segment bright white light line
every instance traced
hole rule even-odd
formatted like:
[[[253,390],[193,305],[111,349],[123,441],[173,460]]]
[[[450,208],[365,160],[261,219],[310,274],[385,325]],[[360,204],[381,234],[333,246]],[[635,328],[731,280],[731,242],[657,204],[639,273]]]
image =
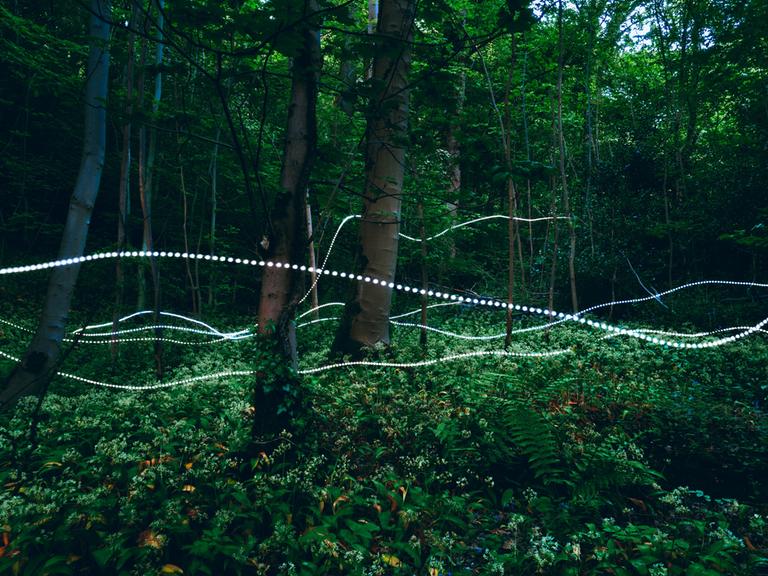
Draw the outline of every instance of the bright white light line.
[[[438,238],[453,230],[461,228],[479,222],[495,219],[511,219],[524,222],[534,222],[561,219],[568,219],[568,217],[562,216],[543,217],[535,218],[511,217],[507,215],[489,215],[453,225],[432,236],[426,238],[425,240],[428,241]],[[322,271],[325,267],[332,252],[334,245],[339,234],[346,223],[354,219],[361,219],[362,215],[355,214],[347,216],[341,221],[334,234],[325,257],[310,288],[298,302],[300,304],[306,300],[318,282]],[[399,231],[399,236],[408,240],[416,242],[422,242],[422,239],[412,237]]]
[[[561,219],[569,219],[565,216],[555,216],[534,218],[512,217],[505,215],[488,215],[454,225],[432,236],[425,238],[426,241],[431,241],[444,235],[453,230],[461,228],[479,222],[495,219],[503,219],[510,220],[510,218],[516,221],[527,222],[534,222]],[[421,239],[413,237],[400,233],[400,236],[406,239],[417,242],[421,242]]]
[[[340,307],[346,305],[342,302],[329,302],[310,309],[297,316],[297,320],[302,318],[314,312],[326,307],[336,306]]]
[[[733,326],[705,332],[691,333],[675,332],[653,329],[636,329],[635,332],[657,334],[668,336],[672,336],[688,338],[700,338],[716,334],[741,330],[749,330],[754,327],[746,326]],[[619,334],[610,334],[603,336],[603,339],[608,339],[621,335]],[[757,329],[753,332],[768,334],[768,330],[762,329]]]
[[[252,333],[235,338],[229,338],[219,337],[214,339],[202,341],[186,341],[163,337],[113,338],[96,340],[92,339],[81,339],[84,338],[95,338],[96,334],[81,334],[79,338],[64,337],[63,342],[76,342],[88,344],[106,344],[142,342],[153,342],[157,341],[183,345],[204,345],[242,339],[255,336]],[[184,327],[170,326],[149,326],[136,329],[104,333],[113,336],[133,332],[140,330],[152,330],[160,328],[175,330],[185,330]],[[35,333],[31,329],[0,318],[0,323],[4,324],[28,333]],[[185,329],[188,331],[193,331],[207,335],[214,335],[211,333],[189,329]]]
[[[739,334],[702,343],[693,343],[672,341],[644,334],[635,330],[620,328],[607,323],[584,318],[586,312],[610,305],[609,303],[594,306],[576,314],[570,314],[524,305],[506,303],[499,300],[471,298],[435,291],[415,288],[357,274],[333,271],[326,269],[317,269],[318,273],[346,278],[377,285],[383,285],[399,291],[465,303],[542,315],[561,321],[572,321],[607,331],[635,337],[656,345],[693,349],[713,347],[733,342],[763,328],[768,322],[768,317]],[[0,275],[28,272],[61,266],[75,265],[89,261],[121,257],[166,257],[208,260],[217,262],[243,264],[252,266],[285,268],[311,272],[313,268],[302,265],[280,262],[244,259],[211,255],[158,251],[132,251],[123,253],[111,252],[66,259],[33,265],[0,269]],[[689,283],[653,296],[613,302],[613,304],[621,304],[643,302],[689,287],[713,284],[718,285],[761,287],[766,288],[768,284],[747,282],[716,280],[709,280]]]
[[[323,270],[325,267],[332,252],[336,240],[344,225],[350,220],[360,218],[360,215],[349,215],[342,220],[334,234],[325,257],[319,269],[316,270],[317,275],[316,275],[312,284],[309,289],[299,301],[298,304],[303,303],[308,297],[318,282]],[[308,271],[312,271],[311,266]]]
[[[529,353],[521,352],[493,351],[478,351],[451,355],[438,358],[411,363],[404,363],[357,361],[343,362],[298,371],[299,374],[308,375],[334,369],[357,366],[393,368],[411,368],[429,366],[440,363],[475,357],[489,356],[504,357],[550,357],[572,352],[571,348],[546,352],[533,352]],[[60,376],[77,381],[101,387],[124,390],[139,391],[147,391],[188,385],[198,382],[220,378],[244,376],[253,376],[259,372],[255,370],[243,370],[241,371],[224,371],[163,383],[141,386],[116,384],[99,381],[64,372],[57,372]],[[20,359],[0,350],[0,355],[14,362],[20,362]]]
[[[207,331],[196,330],[180,327],[162,325],[132,329],[136,331],[147,329],[162,328],[176,329],[203,334],[207,334],[219,336],[224,339],[234,339],[250,332],[250,328],[246,328],[235,332],[224,333],[206,323],[193,318],[174,313],[161,311],[158,315],[179,319],[202,326],[208,329]],[[102,333],[95,333],[85,334],[86,331],[105,327],[112,326],[114,322],[107,322],[99,324],[91,325],[80,328],[71,332],[73,334],[83,333],[82,336],[94,336],[120,334],[121,332],[117,331]],[[118,319],[116,323],[121,323],[138,316],[154,314],[150,309],[146,311],[139,311]]]

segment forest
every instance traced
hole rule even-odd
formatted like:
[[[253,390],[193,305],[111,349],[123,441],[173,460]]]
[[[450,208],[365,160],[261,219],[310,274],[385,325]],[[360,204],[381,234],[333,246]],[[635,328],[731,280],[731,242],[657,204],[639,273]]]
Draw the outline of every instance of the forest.
[[[768,2],[750,0],[0,0],[0,574],[474,576],[537,575],[692,576],[768,574]]]

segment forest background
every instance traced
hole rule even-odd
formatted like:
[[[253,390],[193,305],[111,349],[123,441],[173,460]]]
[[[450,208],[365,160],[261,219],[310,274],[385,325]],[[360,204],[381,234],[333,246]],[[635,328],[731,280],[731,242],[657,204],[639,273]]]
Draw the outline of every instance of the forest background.
[[[647,296],[703,279],[754,281],[765,279],[768,206],[768,7],[763,1],[591,0],[543,2],[434,0],[162,2],[14,2],[0,4],[0,262],[7,268],[103,251],[150,250],[210,254],[320,266],[338,226],[347,215],[363,214],[340,232],[327,266],[433,291],[574,313],[604,302]],[[5,315],[2,336],[24,360],[20,365],[4,356],[0,368],[11,376],[2,394],[8,407],[30,392],[44,393],[55,370],[68,361],[123,382],[197,374],[189,356],[155,340],[139,351],[113,343],[95,357],[64,344],[67,329],[145,309],[172,311],[232,325],[259,322],[262,339],[237,358],[258,374],[250,415],[254,423],[238,455],[253,472],[274,456],[252,444],[262,434],[307,425],[306,402],[318,393],[291,369],[308,358],[327,363],[328,349],[361,358],[361,347],[402,363],[452,349],[422,328],[418,345],[407,339],[408,329],[390,331],[390,307],[402,312],[421,305],[421,325],[437,319],[481,329],[488,318],[467,319],[476,308],[462,304],[458,321],[426,308],[427,298],[322,278],[317,302],[348,301],[340,321],[316,323],[309,341],[296,334],[299,300],[314,282],[311,275],[191,259],[123,258],[67,267],[46,286],[44,271],[4,278],[0,288]],[[601,313],[607,321],[706,331],[755,322],[766,302],[762,291],[704,287],[636,307],[612,306]],[[760,429],[733,453],[735,461],[701,486],[726,498],[739,475],[749,479],[736,495],[758,502],[764,498],[759,440],[765,432],[759,348],[721,369],[726,381],[740,380],[746,412],[730,415]],[[553,503],[576,498],[558,466],[570,457],[553,443],[534,445],[521,429],[544,427],[551,397],[543,395],[537,412],[522,412],[516,403],[500,418],[531,467],[521,480],[508,470],[496,473],[517,490],[534,478]],[[372,552],[384,569],[443,570],[449,563],[356,533],[338,537],[343,549]],[[631,569],[648,574],[651,567],[710,570],[747,569],[746,556],[706,559],[703,543],[695,557],[664,549]],[[172,546],[157,546],[138,529],[139,561],[177,567]],[[22,399],[18,422],[33,421],[32,462],[51,462],[36,436],[41,407]],[[643,480],[623,478],[615,486],[654,484],[661,460],[681,482],[697,474],[657,455]],[[318,553],[314,540],[293,559],[317,552],[308,569],[353,570],[354,560]],[[580,521],[554,522],[530,494],[517,505],[546,519],[537,530],[571,534]],[[532,540],[519,562],[533,570],[568,564],[575,555],[550,560]],[[7,322],[24,315],[27,322],[55,308],[56,323],[42,320],[33,339]],[[79,556],[103,566],[130,561],[107,555],[100,539]],[[556,393],[591,415],[592,401],[581,386]],[[423,241],[458,223],[499,213],[510,218],[489,220]],[[406,498],[391,479],[372,491],[389,494],[402,508]],[[506,318],[506,350],[512,344],[511,331],[529,318],[509,312]],[[460,428],[434,432],[443,446],[462,437]],[[712,438],[725,428],[747,430],[717,416]],[[35,573],[31,552],[10,562]],[[643,401],[633,396],[626,409],[648,415]],[[216,353],[206,356],[208,369],[231,361]],[[514,497],[502,489],[493,506],[504,508]],[[53,297],[52,287],[68,283],[72,295]],[[255,564],[276,566],[269,548]],[[5,457],[18,462],[20,448],[10,443]],[[747,540],[750,554],[759,538],[753,526]],[[81,560],[51,553],[69,568]],[[412,540],[407,524],[393,539]],[[492,477],[474,469],[469,482]],[[711,374],[713,397],[724,393]],[[421,385],[411,372],[405,390]],[[668,390],[653,401],[671,402]],[[589,568],[601,569],[596,551]],[[331,500],[334,514],[344,491]],[[705,372],[706,360],[689,368]],[[358,549],[349,541],[368,538]]]

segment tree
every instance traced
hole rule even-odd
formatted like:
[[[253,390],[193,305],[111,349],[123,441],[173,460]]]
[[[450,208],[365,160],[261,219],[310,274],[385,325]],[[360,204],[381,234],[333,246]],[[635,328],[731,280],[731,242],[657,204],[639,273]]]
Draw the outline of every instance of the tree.
[[[271,227],[266,237],[266,258],[278,263],[303,261],[306,245],[304,241],[305,219],[305,197],[313,162],[316,154],[317,136],[316,115],[318,76],[321,60],[319,31],[310,14],[318,9],[312,0],[304,2],[302,16],[307,23],[292,32],[299,36],[298,51],[293,57],[291,77],[291,93],[288,110],[280,178],[280,191],[275,200],[271,216]],[[297,303],[299,274],[284,266],[269,266],[264,270],[259,305],[259,333],[268,339],[279,354],[295,367],[297,363],[294,316]],[[257,432],[279,432],[279,425],[271,425],[287,395],[283,383],[272,387],[265,383],[257,383],[256,422],[260,428]]]
[[[363,262],[363,275],[380,280],[378,284],[359,282],[356,297],[345,308],[344,318],[333,346],[337,351],[356,353],[362,348],[389,343],[389,315],[392,291],[386,284],[393,282],[396,270],[405,160],[409,103],[408,75],[411,61],[410,51],[415,13],[415,2],[411,0],[382,0],[379,5],[377,48],[371,81],[375,94],[371,99],[367,127],[364,208],[360,228],[360,245]]]
[[[108,91],[110,14],[111,8],[109,0],[91,0],[89,31],[90,43],[86,76],[84,138],[82,159],[57,257],[63,259],[82,256],[86,242],[91,214],[98,193],[104,160],[106,139],[106,110],[105,105]],[[0,396],[0,408],[11,407],[21,396],[42,393],[53,375],[61,356],[61,347],[70,305],[80,266],[76,264],[54,268],[50,276],[43,310],[37,330],[21,362],[11,373]]]

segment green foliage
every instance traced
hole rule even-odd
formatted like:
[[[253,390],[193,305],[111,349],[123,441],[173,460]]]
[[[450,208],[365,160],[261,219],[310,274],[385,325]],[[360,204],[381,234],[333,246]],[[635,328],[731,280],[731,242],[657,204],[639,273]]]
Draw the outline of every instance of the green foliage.
[[[753,482],[743,504],[733,499],[734,483],[722,484],[717,494],[701,488],[715,463],[695,458],[713,449],[720,455],[745,455],[764,448],[765,440],[745,432],[723,435],[725,427],[751,426],[765,417],[746,408],[730,413],[722,428],[712,428],[730,399],[717,396],[735,361],[739,379],[727,386],[745,402],[759,397],[766,352],[757,344],[739,354],[716,350],[703,356],[670,351],[660,355],[633,342],[618,341],[592,348],[588,331],[577,328],[553,333],[554,345],[575,344],[584,355],[565,359],[470,361],[413,370],[372,370],[357,368],[321,374],[303,381],[312,402],[312,423],[299,435],[286,434],[253,448],[252,381],[233,379],[150,393],[78,390],[56,381],[44,404],[36,445],[29,442],[27,426],[33,402],[28,400],[0,422],[0,528],[8,542],[0,547],[0,572],[27,574],[125,573],[265,574],[274,568],[276,574],[591,574],[748,574],[767,562],[768,526],[762,488]],[[268,353],[255,357],[252,343],[179,353],[174,378],[215,371],[225,364],[233,369],[273,370]],[[695,393],[708,400],[691,406],[676,395],[691,378],[706,373]],[[399,330],[398,354],[409,355],[419,351],[417,331]],[[489,318],[451,319],[454,329],[494,330]],[[105,370],[93,356],[75,351],[69,359],[85,370]],[[687,425],[712,432],[695,445],[678,434]],[[757,455],[742,461],[741,476],[763,474]],[[124,367],[123,382],[142,382],[144,375]],[[302,356],[304,362],[320,361],[318,347]],[[437,354],[446,343],[434,337],[431,344]],[[321,342],[320,324],[309,328]],[[675,469],[678,459],[689,467]]]

